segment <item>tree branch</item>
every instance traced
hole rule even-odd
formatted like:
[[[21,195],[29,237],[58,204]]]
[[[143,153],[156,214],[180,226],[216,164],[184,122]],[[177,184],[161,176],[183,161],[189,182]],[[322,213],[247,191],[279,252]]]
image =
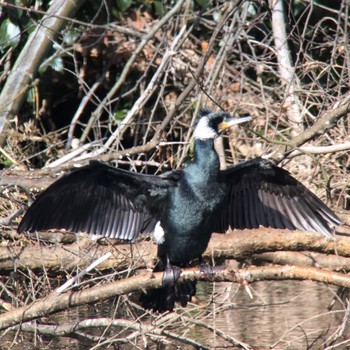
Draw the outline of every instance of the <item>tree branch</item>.
[[[305,143],[310,140],[324,133],[328,130],[334,127],[337,121],[348,113],[350,112],[350,95],[346,94],[333,108],[333,109],[327,112],[310,127],[295,137],[287,144],[282,144],[275,148],[271,155],[270,154],[269,159],[278,163],[284,159],[292,152],[297,148]]]
[[[296,78],[295,70],[292,63],[292,60],[288,46],[288,39],[286,29],[287,26],[285,22],[285,12],[283,6],[283,0],[271,0],[273,34],[275,45],[275,53],[277,54],[278,64],[282,88],[285,90],[285,97],[284,104],[286,108],[288,119],[290,123],[292,132],[291,133],[293,137],[299,134],[303,130],[302,125],[303,119],[299,108],[300,102],[296,92]]]
[[[65,245],[40,246],[36,244],[32,245],[7,247],[0,247],[0,270],[4,273],[20,269],[28,269],[35,270],[45,268],[48,272],[55,273],[59,271],[71,271],[77,267],[84,268],[100,257],[108,253],[112,253],[111,257],[99,265],[100,270],[112,269],[121,271],[130,268],[147,268],[152,266],[157,258],[157,245],[151,241],[141,241],[131,245],[129,244],[106,245],[98,244],[87,237],[79,239],[76,243]],[[207,258],[243,259],[258,253],[277,251],[314,251],[346,257],[350,257],[350,237],[336,236],[332,241],[320,234],[264,228],[253,230],[236,231],[225,234],[214,234],[204,255]],[[55,233],[50,232],[45,238],[55,237]]]
[[[350,258],[336,255],[332,254],[323,254],[315,252],[305,251],[300,252],[284,251],[280,251],[276,252],[266,252],[259,254],[254,254],[251,258],[254,265],[269,264],[274,263],[272,264],[286,265],[286,264],[302,266],[310,266],[329,270],[338,271],[342,271],[342,272],[350,270]]]
[[[60,295],[56,290],[52,292],[45,298],[27,305],[10,311],[0,315],[0,331],[12,326],[74,307],[89,303],[95,303],[113,297],[145,289],[157,288],[162,286],[163,276],[163,272],[151,273],[147,272],[111,283],[97,286],[79,291],[70,291]],[[263,267],[252,267],[239,270],[227,268],[210,276],[209,281],[221,282],[250,283],[263,280],[284,280],[288,279],[299,280],[310,280],[332,284],[349,288],[350,286],[350,277],[345,274],[329,271],[325,271],[310,267],[288,266],[267,266]],[[203,280],[207,280],[208,276],[200,272],[198,268],[187,268],[182,271],[179,282],[190,279]]]
[[[41,63],[45,57],[48,51],[54,42],[57,35],[68,22],[61,18],[72,17],[85,1],[83,0],[56,0],[52,2],[47,13],[39,23],[35,31],[30,36],[26,43],[8,77],[0,95],[0,144],[2,145],[6,140],[5,132],[8,126],[8,121],[17,115],[24,101],[27,92],[33,82]]]
[[[92,114],[87,126],[84,131],[84,132],[80,139],[83,143],[88,136],[89,133],[94,124],[104,109],[109,103],[109,102],[116,94],[122,86],[134,62],[138,56],[145,46],[154,35],[174,16],[178,13],[182,6],[184,0],[179,0],[176,4],[169,12],[165,14],[161,20],[152,28],[150,32],[145,35],[138,46],[133,53],[124,67],[116,84],[111,88],[109,92]]]

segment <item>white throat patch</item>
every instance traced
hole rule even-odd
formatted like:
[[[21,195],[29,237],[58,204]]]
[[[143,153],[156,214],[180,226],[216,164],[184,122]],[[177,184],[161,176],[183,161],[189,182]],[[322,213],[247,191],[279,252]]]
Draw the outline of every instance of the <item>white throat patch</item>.
[[[159,220],[156,225],[153,233],[153,237],[156,242],[158,245],[164,243],[165,240],[164,235],[164,231],[161,225]]]
[[[210,127],[208,125],[208,119],[204,117],[200,119],[194,131],[194,138],[197,139],[214,139],[218,136],[216,131]]]

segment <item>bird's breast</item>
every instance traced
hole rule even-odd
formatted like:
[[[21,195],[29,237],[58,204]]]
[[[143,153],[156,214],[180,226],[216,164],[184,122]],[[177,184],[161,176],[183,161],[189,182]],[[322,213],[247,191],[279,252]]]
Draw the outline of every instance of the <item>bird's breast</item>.
[[[204,185],[183,183],[179,186],[170,192],[168,204],[163,216],[161,224],[164,230],[164,247],[171,262],[187,262],[199,257],[203,253],[207,246],[213,230],[216,224],[218,217],[224,198],[224,188],[218,182],[214,181]]]

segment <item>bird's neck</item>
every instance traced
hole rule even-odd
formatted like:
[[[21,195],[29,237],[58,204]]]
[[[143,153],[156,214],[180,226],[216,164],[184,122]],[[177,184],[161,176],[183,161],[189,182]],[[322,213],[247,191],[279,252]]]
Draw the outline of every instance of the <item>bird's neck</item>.
[[[214,174],[218,173],[220,169],[220,165],[219,158],[214,148],[214,140],[210,139],[196,139],[194,146],[194,163],[202,169],[204,170],[207,169],[210,174]]]

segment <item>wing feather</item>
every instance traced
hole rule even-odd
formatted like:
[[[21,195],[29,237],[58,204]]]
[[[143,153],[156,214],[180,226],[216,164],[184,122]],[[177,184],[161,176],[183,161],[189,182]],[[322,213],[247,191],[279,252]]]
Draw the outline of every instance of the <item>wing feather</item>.
[[[222,232],[230,228],[256,228],[261,225],[266,227],[296,229],[322,233],[329,237],[333,235],[333,227],[341,224],[341,220],[315,195],[286,171],[261,158],[257,158],[227,169],[221,172],[222,181],[227,187],[226,191],[227,195],[222,209],[222,213],[217,224],[217,231]]]
[[[242,191],[238,191],[237,196],[237,200],[240,205],[239,204],[236,208],[236,213],[233,214],[235,218],[235,220],[233,223],[232,227],[243,228],[244,228],[243,217],[243,200]]]
[[[259,219],[257,218],[259,214],[258,213],[257,202],[254,198],[254,194],[252,190],[250,189],[247,194],[247,195],[249,198],[250,207],[251,209],[249,211],[249,218],[247,222],[251,224],[251,227],[259,227]]]
[[[250,221],[250,207],[249,194],[249,190],[248,192],[247,189],[244,191],[243,198],[243,204],[244,202],[243,211],[243,216],[244,220],[243,222],[243,226],[245,226],[249,225]]]
[[[146,229],[150,231],[155,227],[158,217],[162,212],[169,188],[175,186],[181,177],[181,172],[177,171],[174,176],[170,173],[165,176],[142,175],[125,171],[94,161],[88,165],[78,169],[62,177],[41,193],[29,208],[23,218],[18,228],[19,233],[26,231],[32,232],[41,230],[56,229],[65,229],[75,232],[85,232],[109,237],[133,240]]]

